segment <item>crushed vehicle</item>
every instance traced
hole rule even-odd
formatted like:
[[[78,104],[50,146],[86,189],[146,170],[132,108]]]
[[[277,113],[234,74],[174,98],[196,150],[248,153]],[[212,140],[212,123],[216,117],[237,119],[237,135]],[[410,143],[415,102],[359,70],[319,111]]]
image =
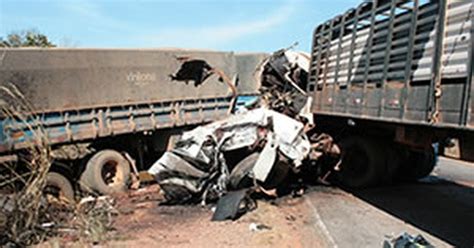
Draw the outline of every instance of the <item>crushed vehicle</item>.
[[[148,170],[151,174],[155,175],[167,197],[180,202],[190,200],[195,193],[202,193],[202,200],[212,199],[225,193],[227,189],[238,189],[246,183],[244,179],[256,179],[264,188],[271,188],[282,179],[280,175],[269,176],[273,170],[280,169],[283,174],[289,168],[298,169],[311,150],[310,143],[304,131],[303,123],[275,111],[263,108],[260,108],[243,113],[237,114],[229,118],[199,127],[189,132],[185,132],[173,150],[167,152]],[[226,159],[226,153],[235,151],[245,156],[239,163],[231,165]],[[279,166],[287,168],[275,168]]]
[[[239,204],[251,190],[257,188],[267,193],[283,185],[290,176],[298,174],[305,165],[326,154],[337,156],[338,150],[330,139],[320,139],[325,136],[315,135],[315,142],[310,142],[308,134],[314,125],[306,107],[311,100],[301,88],[306,81],[309,56],[285,49],[273,53],[256,72],[260,74],[261,81],[259,101],[250,109],[241,109],[230,117],[201,126],[184,133],[172,149],[166,152],[151,167],[148,172],[153,175],[160,186],[169,204],[202,203],[219,200],[215,214],[220,216],[215,220],[234,218],[238,212]],[[227,205],[221,208],[230,214],[222,214],[220,208],[221,203]]]

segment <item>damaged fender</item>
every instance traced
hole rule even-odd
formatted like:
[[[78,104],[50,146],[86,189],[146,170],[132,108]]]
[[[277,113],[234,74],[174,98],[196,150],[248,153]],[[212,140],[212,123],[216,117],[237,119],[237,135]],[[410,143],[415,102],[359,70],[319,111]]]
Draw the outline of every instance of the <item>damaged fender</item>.
[[[264,183],[273,166],[277,157],[277,152],[278,146],[276,142],[274,133],[270,132],[267,135],[266,144],[252,169],[254,178]]]

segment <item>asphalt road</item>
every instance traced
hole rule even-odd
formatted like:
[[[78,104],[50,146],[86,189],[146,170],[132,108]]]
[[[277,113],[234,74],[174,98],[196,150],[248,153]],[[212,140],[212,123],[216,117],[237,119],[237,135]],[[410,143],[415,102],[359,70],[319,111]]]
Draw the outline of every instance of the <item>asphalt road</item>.
[[[415,183],[405,183],[384,187],[370,189],[347,191],[330,187],[314,187],[304,196],[306,204],[311,211],[311,219],[315,230],[323,239],[327,247],[382,247],[383,240],[393,238],[404,232],[414,235],[421,234],[430,242],[437,247],[474,247],[474,164],[443,158],[441,158],[431,176]]]

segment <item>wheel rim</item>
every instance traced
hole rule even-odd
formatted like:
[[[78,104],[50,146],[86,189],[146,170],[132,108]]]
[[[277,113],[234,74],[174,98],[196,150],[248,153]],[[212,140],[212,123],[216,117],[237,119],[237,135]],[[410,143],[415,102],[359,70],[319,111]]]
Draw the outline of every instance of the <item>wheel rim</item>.
[[[103,180],[106,185],[111,187],[120,186],[124,176],[123,177],[123,172],[119,169],[119,165],[117,161],[113,160],[109,160],[102,166],[101,175]]]

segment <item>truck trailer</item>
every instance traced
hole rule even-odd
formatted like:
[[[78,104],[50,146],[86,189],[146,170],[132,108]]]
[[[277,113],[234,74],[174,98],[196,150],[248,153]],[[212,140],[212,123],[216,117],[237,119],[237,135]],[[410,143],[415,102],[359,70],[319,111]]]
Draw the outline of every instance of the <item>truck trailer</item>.
[[[21,119],[14,116],[2,116],[0,123],[0,155],[2,162],[18,160],[18,154],[36,142],[35,130],[43,130],[54,158],[49,177],[50,183],[68,197],[73,198],[75,188],[79,186],[100,193],[108,193],[125,190],[131,172],[146,169],[167,147],[168,141],[184,129],[226,117],[237,104],[236,99],[238,95],[251,95],[257,93],[257,81],[254,70],[265,58],[266,54],[235,54],[231,52],[222,52],[168,49],[91,49],[33,48],[0,48],[0,83],[7,88],[17,90],[29,107]],[[9,103],[3,91],[2,104],[15,108],[15,101]]]
[[[314,98],[312,109],[318,128],[337,139],[343,153],[343,157],[338,178],[347,186],[360,187],[389,182],[395,179],[416,179],[426,176],[432,171],[436,161],[436,148],[448,147],[451,139],[459,139],[462,159],[474,161],[474,88],[473,39],[474,2],[466,0],[375,0],[365,2],[316,27],[313,36],[309,82],[307,90]]]

